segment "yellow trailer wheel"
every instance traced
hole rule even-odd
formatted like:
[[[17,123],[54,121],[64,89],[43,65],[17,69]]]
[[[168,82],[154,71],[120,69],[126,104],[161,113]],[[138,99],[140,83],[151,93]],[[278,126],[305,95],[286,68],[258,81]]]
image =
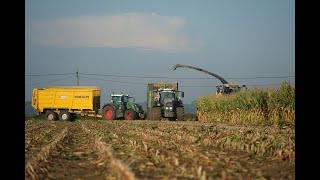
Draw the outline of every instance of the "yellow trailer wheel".
[[[70,112],[66,111],[61,111],[59,114],[59,120],[65,121],[69,121],[71,117],[71,116]]]
[[[50,121],[54,121],[58,119],[58,114],[56,112],[49,110],[47,112],[46,110],[45,116],[46,120]]]

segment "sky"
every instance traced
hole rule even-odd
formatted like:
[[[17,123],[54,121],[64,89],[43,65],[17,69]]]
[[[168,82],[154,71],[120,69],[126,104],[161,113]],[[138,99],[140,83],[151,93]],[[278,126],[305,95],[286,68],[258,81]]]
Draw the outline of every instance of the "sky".
[[[295,81],[295,0],[206,0],[196,1],[186,0],[161,0],[156,1],[144,0],[47,0],[27,0],[25,4],[25,101],[31,101],[33,88],[42,88],[50,86],[78,86],[97,86],[101,88],[101,104],[108,101],[111,93],[127,93],[135,97],[136,102],[146,102],[146,96],[147,84],[161,81],[168,82],[178,82],[180,91],[184,91],[185,96],[182,101],[189,104],[200,97],[214,94],[217,86],[221,84],[219,80],[202,72],[186,68],[173,69],[174,64],[180,64],[198,67],[221,76],[229,82],[245,85],[249,88],[277,88],[282,82],[286,81],[294,85]]]

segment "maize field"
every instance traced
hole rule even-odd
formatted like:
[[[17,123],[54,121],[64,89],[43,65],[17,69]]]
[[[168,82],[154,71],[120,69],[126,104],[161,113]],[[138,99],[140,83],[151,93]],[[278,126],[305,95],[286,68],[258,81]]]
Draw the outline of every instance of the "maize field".
[[[221,179],[295,179],[295,131],[293,126],[276,126],[248,124],[235,124],[225,121],[204,122],[198,121],[166,121],[136,120],[132,121],[122,120],[84,120],[80,119],[73,122],[67,121],[55,121],[35,120],[31,118],[26,118],[25,123],[25,179],[123,179],[127,180],[140,179],[197,179],[202,180]]]
[[[263,124],[283,126],[295,124],[295,88],[287,82],[282,82],[280,89],[251,89],[249,90],[222,96],[208,96],[200,97],[197,102],[197,116],[199,121],[206,122],[229,122],[235,124]]]

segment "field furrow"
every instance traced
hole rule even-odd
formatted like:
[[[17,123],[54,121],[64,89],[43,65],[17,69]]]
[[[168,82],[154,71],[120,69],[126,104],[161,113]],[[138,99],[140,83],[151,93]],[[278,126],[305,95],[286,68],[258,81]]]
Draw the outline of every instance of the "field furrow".
[[[56,136],[60,133],[67,127],[71,125],[70,122],[44,122],[45,126],[41,126],[41,128],[36,128],[35,130],[31,131],[25,133],[25,159],[27,159],[31,156],[38,153],[44,147],[54,141]],[[39,127],[39,125],[36,126]]]
[[[183,141],[182,138],[178,139],[171,133],[155,130],[157,123],[163,123],[160,121],[158,122],[150,121],[148,126],[154,129],[150,131],[147,127],[138,127],[131,124],[139,122],[114,122],[106,121],[104,122],[99,122],[89,125],[99,136],[113,147],[116,155],[120,154],[118,157],[124,161],[131,158],[136,159],[145,157],[147,166],[136,165],[141,169],[137,169],[135,164],[129,165],[133,170],[137,170],[135,173],[139,176],[140,170],[147,171],[152,170],[154,166],[160,170],[158,175],[153,172],[154,177],[165,178],[201,178],[212,179],[226,176],[229,178],[260,178],[272,176],[279,176],[279,178],[285,178],[276,171],[266,171],[262,165],[268,159],[243,152],[222,150],[215,147],[208,147],[192,141]],[[269,159],[269,165],[283,164],[292,169],[294,165],[287,162],[283,162],[278,160],[273,161]],[[179,134],[182,129],[178,130],[173,131]],[[291,170],[292,175],[295,170]],[[139,177],[145,178],[143,175]],[[257,167],[252,169],[252,166]]]
[[[118,175],[117,171],[110,165],[110,158],[107,157],[99,152],[98,148],[95,143],[95,138],[86,132],[79,123],[74,123],[69,129],[67,134],[61,142],[54,148],[50,151],[50,155],[47,157],[46,161],[40,162],[40,169],[37,173],[38,179],[117,179]]]
[[[26,128],[31,128],[35,130],[26,132],[26,159],[32,166],[26,164],[26,177],[38,179],[142,179],[253,179],[295,179],[294,146],[294,129],[289,127],[285,129],[274,127],[259,127],[218,123],[207,123],[180,121],[162,121],[138,120],[134,121],[118,120],[80,120],[73,122],[64,122],[60,121],[44,122],[45,127],[37,123],[28,122]],[[38,152],[43,156],[36,155]]]

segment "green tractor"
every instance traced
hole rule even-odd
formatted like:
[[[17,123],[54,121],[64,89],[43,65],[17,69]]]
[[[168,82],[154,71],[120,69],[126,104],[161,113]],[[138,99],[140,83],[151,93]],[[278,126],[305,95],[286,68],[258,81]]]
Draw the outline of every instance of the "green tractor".
[[[136,103],[135,102],[135,98],[131,97],[127,94],[113,94],[115,93],[111,94],[111,98],[110,102],[104,105],[102,109],[102,119],[110,120],[119,119],[132,120],[141,119],[145,119],[146,115],[144,111],[140,105]]]
[[[158,82],[154,82],[156,83],[148,83],[147,90],[147,113],[148,119],[153,120],[159,120],[162,118],[167,118],[170,120],[174,120],[183,121],[184,119],[184,106],[181,97],[183,98],[184,96],[184,92],[178,90],[178,83]]]

